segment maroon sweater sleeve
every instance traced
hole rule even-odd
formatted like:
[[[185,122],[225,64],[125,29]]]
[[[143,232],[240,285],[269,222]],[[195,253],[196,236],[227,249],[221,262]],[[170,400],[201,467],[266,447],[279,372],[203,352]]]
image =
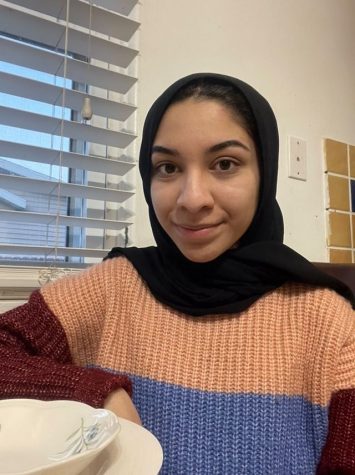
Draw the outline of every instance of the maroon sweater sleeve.
[[[336,392],[332,397],[329,409],[329,424],[327,441],[322,453],[321,459],[317,471],[317,475],[355,475],[355,389],[347,389]]]
[[[79,367],[73,364],[65,333],[59,321],[46,305],[39,291],[35,291],[31,296],[28,303],[0,315],[0,398],[31,398],[47,400],[60,399],[69,399],[83,402],[95,407],[102,407],[107,395],[115,389],[122,387],[131,395],[131,384],[128,377],[112,374],[100,369]]]

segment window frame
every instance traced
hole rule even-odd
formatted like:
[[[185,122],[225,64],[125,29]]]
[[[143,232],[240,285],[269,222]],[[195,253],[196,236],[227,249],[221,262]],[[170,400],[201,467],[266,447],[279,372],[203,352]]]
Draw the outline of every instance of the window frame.
[[[51,262],[38,265],[34,262],[32,266],[30,262],[24,265],[20,262],[11,265],[6,262],[0,264],[0,300],[4,300],[8,299],[12,296],[18,297],[20,295],[28,295],[33,289],[38,287],[38,278],[43,270],[43,266],[57,266],[61,269],[61,266],[66,264],[60,261],[51,263]],[[132,17],[128,12],[116,12],[126,16],[135,22],[137,22],[136,15],[135,13]],[[90,263],[90,258],[88,258],[86,263],[80,265],[80,268],[87,267]],[[132,0],[131,3],[132,4],[131,8],[137,7],[138,3],[136,0]],[[74,267],[67,267],[64,269],[73,269],[73,271],[78,272],[78,269]],[[107,208],[107,203],[105,202],[104,214],[111,208]],[[99,8],[101,2],[104,5],[105,0],[97,3]],[[105,240],[105,231],[102,239]],[[126,225],[123,233],[126,233]],[[124,175],[119,176],[124,179]],[[137,74],[135,74],[137,80],[138,79]],[[135,226],[131,224],[132,229]],[[133,68],[137,69],[137,65]],[[138,120],[135,117],[135,122]],[[136,101],[135,102],[135,106],[137,106]],[[24,289],[20,291],[19,289]]]

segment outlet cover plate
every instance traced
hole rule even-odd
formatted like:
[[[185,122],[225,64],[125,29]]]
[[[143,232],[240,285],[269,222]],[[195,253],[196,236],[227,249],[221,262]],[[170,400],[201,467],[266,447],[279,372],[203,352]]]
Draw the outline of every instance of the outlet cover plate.
[[[306,145],[306,141],[299,138],[290,136],[288,144],[289,148],[289,177],[292,178],[305,181],[307,180]]]

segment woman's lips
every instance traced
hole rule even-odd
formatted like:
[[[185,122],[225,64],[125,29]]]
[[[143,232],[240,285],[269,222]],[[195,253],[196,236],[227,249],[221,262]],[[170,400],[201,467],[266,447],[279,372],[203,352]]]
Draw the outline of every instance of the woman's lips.
[[[207,238],[214,234],[217,229],[220,225],[220,223],[216,224],[208,224],[196,226],[192,226],[186,225],[174,224],[177,231],[182,237],[192,239],[198,239]]]

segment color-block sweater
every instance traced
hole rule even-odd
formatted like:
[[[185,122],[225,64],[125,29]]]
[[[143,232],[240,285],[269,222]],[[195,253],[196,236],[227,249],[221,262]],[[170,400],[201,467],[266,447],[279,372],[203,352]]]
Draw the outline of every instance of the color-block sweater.
[[[350,304],[331,290],[289,283],[262,297],[247,310],[235,315],[192,317],[167,307],[155,299],[129,261],[121,256],[92,267],[76,276],[65,277],[33,293],[28,303],[0,316],[0,398],[31,397],[43,399],[75,399],[100,407],[110,391],[123,385],[129,392],[133,386],[133,399],[145,427],[156,435],[164,450],[163,474],[260,474],[264,475],[355,474],[355,319]]]

